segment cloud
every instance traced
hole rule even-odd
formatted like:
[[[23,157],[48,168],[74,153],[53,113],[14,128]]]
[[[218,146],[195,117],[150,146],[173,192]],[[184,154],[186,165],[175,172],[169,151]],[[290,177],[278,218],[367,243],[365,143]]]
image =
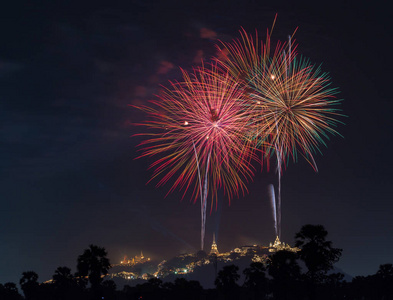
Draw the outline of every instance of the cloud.
[[[206,28],[201,28],[200,31],[200,37],[206,39],[216,39],[217,37],[217,33],[214,31],[210,29]]]
[[[197,50],[197,52],[194,58],[193,59],[193,63],[196,64],[200,64],[203,59],[204,55],[204,51],[202,50]]]
[[[167,74],[170,70],[174,68],[174,66],[171,62],[167,61],[162,61],[161,60],[160,65],[157,71],[157,74]]]

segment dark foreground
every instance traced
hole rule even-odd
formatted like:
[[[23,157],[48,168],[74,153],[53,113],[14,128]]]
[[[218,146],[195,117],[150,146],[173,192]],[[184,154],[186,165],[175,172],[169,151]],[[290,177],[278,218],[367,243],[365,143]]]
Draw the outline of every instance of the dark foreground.
[[[304,225],[295,237],[297,247],[301,248],[300,252],[279,251],[271,255],[265,264],[261,263],[251,263],[249,267],[243,270],[244,281],[240,282],[239,268],[235,265],[228,265],[218,272],[215,282],[215,289],[204,289],[198,281],[177,278],[174,282],[164,282],[157,278],[153,278],[142,284],[132,287],[126,285],[122,290],[118,290],[114,281],[105,279],[104,275],[108,274],[110,263],[105,249],[91,244],[77,260],[77,272],[73,275],[69,267],[60,267],[56,269],[51,281],[47,283],[39,283],[37,274],[33,271],[23,272],[22,277],[19,282],[23,297],[19,292],[17,285],[13,283],[0,284],[0,300],[24,299],[29,300],[77,300],[82,299],[95,300],[102,299],[121,300],[132,299],[145,300],[184,299],[196,300],[223,299],[233,300],[238,299],[273,299],[277,300],[302,299],[388,300],[393,298],[393,264],[382,264],[376,274],[368,276],[357,276],[350,282],[344,281],[344,274],[332,272],[334,264],[340,259],[343,249],[333,248],[331,241],[326,240],[327,232],[322,225]]]

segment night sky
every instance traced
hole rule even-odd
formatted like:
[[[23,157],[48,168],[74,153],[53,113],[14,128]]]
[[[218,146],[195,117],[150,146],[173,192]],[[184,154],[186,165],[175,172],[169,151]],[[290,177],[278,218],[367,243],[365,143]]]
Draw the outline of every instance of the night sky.
[[[155,182],[145,185],[152,173],[148,169],[151,159],[135,159],[138,155],[136,146],[142,139],[131,136],[142,129],[131,124],[144,119],[143,114],[129,106],[144,104],[169,80],[180,79],[179,66],[189,70],[203,58],[207,61],[215,54],[216,39],[227,41],[239,37],[240,26],[251,32],[257,29],[262,35],[279,13],[272,39],[283,40],[299,26],[296,37],[299,52],[331,74],[333,85],[340,87],[343,111],[347,116],[338,130],[344,137],[333,137],[317,156],[318,174],[303,160],[288,165],[282,180],[282,240],[293,245],[295,233],[306,223],[325,225],[334,246],[343,248],[343,255],[337,266],[351,275],[368,275],[376,272],[380,264],[393,262],[392,150],[392,101],[391,97],[392,61],[392,13],[378,1],[372,1],[372,8],[355,2],[292,3],[278,2],[270,4],[259,1],[177,1],[131,0],[127,1],[32,1],[1,7],[0,80],[1,205],[0,214],[0,284],[9,281],[18,282],[23,271],[34,270],[42,281],[50,279],[56,267],[67,266],[75,270],[77,256],[91,243],[107,248],[112,263],[119,262],[124,255],[133,256],[143,251],[146,256],[162,259],[184,252],[197,251],[200,244],[200,207],[175,192],[166,197],[169,186],[155,189]],[[219,206],[207,219],[206,245],[210,246],[213,232],[217,231],[219,251],[227,251],[238,246],[254,243],[265,245],[274,240],[274,226],[267,190],[269,184],[278,184],[275,173],[259,172],[249,187],[249,193],[228,205],[227,198],[221,198]]]

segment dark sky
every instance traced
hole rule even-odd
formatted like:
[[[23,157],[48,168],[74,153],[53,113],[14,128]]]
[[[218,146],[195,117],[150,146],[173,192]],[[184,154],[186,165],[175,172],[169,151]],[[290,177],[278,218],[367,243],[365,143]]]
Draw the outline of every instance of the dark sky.
[[[324,224],[334,245],[344,250],[338,266],[351,275],[366,275],[375,273],[380,263],[393,263],[393,206],[391,193],[392,173],[392,113],[391,85],[392,17],[387,8],[375,0],[371,8],[355,2],[287,3],[265,4],[261,1],[177,1],[131,0],[122,2],[108,1],[27,1],[23,4],[2,7],[0,22],[0,132],[1,136],[0,283],[11,281],[18,282],[23,271],[34,270],[40,275],[40,280],[48,280],[58,266],[68,266],[75,270],[77,256],[91,243],[106,247],[112,262],[118,262],[124,255],[133,256],[143,250],[145,254],[158,259],[199,248],[200,230],[200,208],[176,192],[165,198],[168,186],[156,190],[154,184],[145,185],[151,174],[147,169],[151,159],[133,160],[137,155],[136,146],[140,139],[130,137],[139,131],[132,123],[142,119],[141,113],[131,108],[128,104],[141,104],[154,97],[160,85],[179,77],[179,66],[189,70],[204,57],[207,61],[215,52],[215,39],[228,41],[239,36],[238,31],[242,25],[248,31],[264,33],[278,13],[273,39],[284,39],[299,26],[296,36],[299,46],[298,51],[330,73],[334,85],[340,87],[343,111],[348,116],[337,130],[345,137],[332,137],[322,154],[315,157],[320,171],[316,174],[306,162],[290,163],[283,177],[282,241],[292,244],[296,232],[306,223]],[[218,247],[222,252],[249,243],[267,244],[274,240],[274,228],[267,190],[269,184],[277,184],[276,175],[272,172],[257,175],[249,187],[249,194],[229,204],[225,197],[219,210],[208,216],[206,244],[210,246],[213,232],[218,228]]]

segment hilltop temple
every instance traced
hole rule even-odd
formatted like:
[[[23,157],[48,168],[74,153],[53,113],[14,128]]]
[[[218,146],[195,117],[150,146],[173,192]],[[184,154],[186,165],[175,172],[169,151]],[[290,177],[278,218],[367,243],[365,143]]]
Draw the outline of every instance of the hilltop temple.
[[[142,251],[141,250],[141,254],[142,255],[138,256],[137,255],[131,259],[128,259],[127,256],[124,256],[124,259],[119,263],[122,265],[133,265],[141,263],[144,263],[150,260],[150,258],[145,258]]]
[[[223,253],[219,253],[217,244],[215,238],[215,234],[213,234],[213,240],[211,248],[209,255],[214,254],[218,256],[223,257],[229,256],[232,252],[243,256],[247,254],[256,253],[269,255],[269,253],[274,253],[283,250],[293,252],[297,252],[301,250],[296,247],[292,247],[288,244],[281,242],[278,236],[277,236],[275,241],[268,246],[253,245],[243,246],[234,249],[229,252]]]
[[[210,254],[214,254],[218,255],[219,253],[215,239],[215,235],[213,232],[213,242],[211,248]]]
[[[287,251],[296,252],[300,251],[300,249],[296,247],[291,247],[287,244],[281,242],[278,236],[277,236],[275,241],[274,244],[270,243],[269,252],[275,252],[283,250]]]

